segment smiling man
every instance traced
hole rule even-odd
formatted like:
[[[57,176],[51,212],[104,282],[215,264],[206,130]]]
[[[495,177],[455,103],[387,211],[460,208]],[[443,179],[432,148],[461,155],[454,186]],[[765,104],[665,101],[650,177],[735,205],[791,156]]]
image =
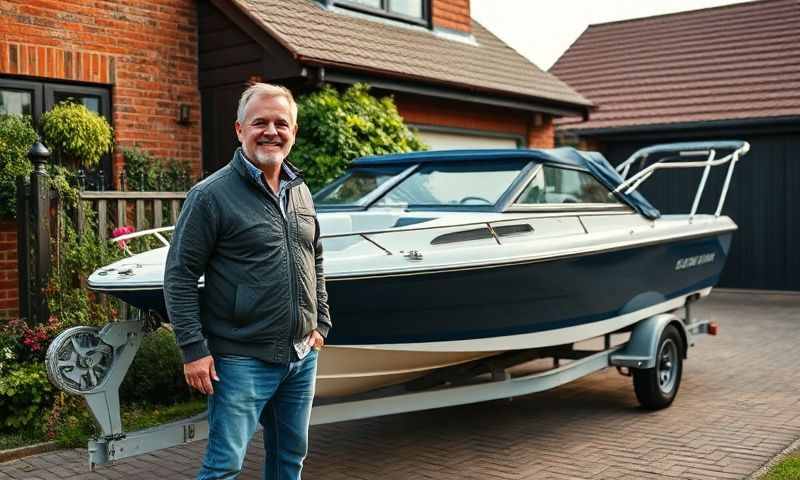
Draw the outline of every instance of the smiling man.
[[[235,130],[241,144],[230,163],[191,189],[181,212],[168,253],[164,282],[166,306],[183,355],[185,378],[191,386],[208,395],[209,417],[209,444],[197,479],[235,478],[242,469],[246,448],[259,422],[264,426],[265,479],[299,479],[307,450],[308,429],[315,382],[317,353],[331,327],[322,264],[322,250],[312,197],[299,172],[285,160],[293,146],[297,129],[297,107],[290,91],[280,86],[258,83],[245,90],[240,99]]]

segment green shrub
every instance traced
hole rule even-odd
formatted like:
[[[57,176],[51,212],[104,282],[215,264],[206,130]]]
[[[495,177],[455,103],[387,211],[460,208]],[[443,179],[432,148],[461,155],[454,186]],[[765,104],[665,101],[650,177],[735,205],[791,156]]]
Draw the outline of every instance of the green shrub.
[[[161,328],[143,338],[142,344],[120,388],[120,396],[127,402],[166,405],[188,400],[191,392],[184,379],[182,358],[173,333],[165,328]]]
[[[305,180],[312,190],[317,190],[341,174],[352,160],[362,156],[424,150],[426,146],[405,125],[391,97],[375,98],[369,94],[369,86],[357,83],[341,94],[331,86],[298,98],[298,118],[299,132],[289,160],[304,171]]]
[[[0,218],[14,218],[16,214],[16,176],[28,176],[32,170],[32,164],[27,158],[28,151],[37,138],[37,134],[31,124],[30,117],[21,117],[13,115],[0,115]]]
[[[52,403],[54,390],[48,379],[42,362],[15,364],[0,377],[0,429],[23,429],[38,424],[41,419],[42,410],[49,407]]]
[[[88,439],[100,433],[100,429],[82,397],[59,392],[56,397],[47,415],[44,424],[38,429],[44,432],[44,438],[57,441],[63,447],[85,447]]]
[[[97,269],[123,257],[123,253],[115,244],[99,240],[94,225],[94,213],[87,209],[85,230],[80,236],[65,218],[61,223],[63,227],[59,233],[58,248],[53,250],[52,266],[47,292],[47,298],[50,314],[57,318],[63,328],[80,325],[95,326],[103,326],[115,317],[119,307],[119,301],[109,297],[103,302],[97,302],[97,295],[81,284],[81,280],[86,278]]]
[[[179,161],[175,159],[159,159],[135,146],[122,149],[125,165],[127,190],[136,191],[184,191],[189,189],[192,183],[191,174],[191,169],[187,162]]]
[[[49,147],[58,160],[73,166],[95,167],[103,155],[110,152],[113,144],[113,132],[107,121],[101,116],[82,105],[69,102],[63,102],[58,104],[51,110],[43,115],[41,126],[45,144]]]
[[[30,429],[16,429],[11,432],[6,432],[0,433],[0,451],[17,448],[41,442],[41,434],[38,429],[34,428]]]

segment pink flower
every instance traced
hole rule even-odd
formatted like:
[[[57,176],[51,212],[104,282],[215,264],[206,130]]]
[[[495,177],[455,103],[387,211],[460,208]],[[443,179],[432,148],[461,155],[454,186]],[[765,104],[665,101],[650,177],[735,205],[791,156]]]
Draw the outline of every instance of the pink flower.
[[[112,238],[114,238],[125,235],[136,232],[134,226],[122,226],[115,228],[112,232]],[[126,240],[122,240],[117,242],[120,249],[125,249],[126,245]]]

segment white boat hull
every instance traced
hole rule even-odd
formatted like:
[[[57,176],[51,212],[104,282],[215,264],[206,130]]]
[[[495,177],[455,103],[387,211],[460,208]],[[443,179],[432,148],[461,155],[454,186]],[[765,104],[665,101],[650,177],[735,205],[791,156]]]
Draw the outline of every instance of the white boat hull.
[[[430,352],[391,350],[357,347],[326,346],[319,353],[315,398],[339,397],[356,394],[379,388],[402,383],[421,377],[436,370],[495,355],[501,352],[472,351],[462,352]]]

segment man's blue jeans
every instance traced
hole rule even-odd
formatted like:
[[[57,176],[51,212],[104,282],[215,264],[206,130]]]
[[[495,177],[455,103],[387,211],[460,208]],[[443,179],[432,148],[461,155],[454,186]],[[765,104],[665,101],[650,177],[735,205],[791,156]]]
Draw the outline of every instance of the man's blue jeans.
[[[304,359],[287,365],[273,364],[249,357],[228,355],[214,356],[215,368],[220,381],[213,383],[214,394],[208,397],[209,429],[209,441],[202,468],[197,477],[198,480],[235,478],[241,471],[248,444],[257,427],[257,422],[262,423],[265,453],[264,478],[271,480],[296,480],[301,478],[301,472],[308,445],[308,431],[316,374],[317,352],[312,350]]]

